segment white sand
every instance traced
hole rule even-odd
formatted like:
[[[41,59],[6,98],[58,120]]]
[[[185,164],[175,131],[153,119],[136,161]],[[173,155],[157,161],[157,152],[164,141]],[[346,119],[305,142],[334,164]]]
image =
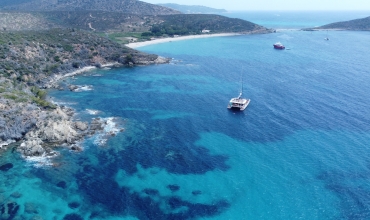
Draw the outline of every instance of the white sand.
[[[142,42],[138,42],[126,44],[126,46],[130,47],[131,48],[136,48],[150,45],[162,43],[166,43],[174,41],[178,41],[185,40],[201,38],[217,37],[230,36],[241,35],[237,33],[221,33],[219,34],[210,34],[194,35],[182,36],[176,37],[160,38],[149,41]]]

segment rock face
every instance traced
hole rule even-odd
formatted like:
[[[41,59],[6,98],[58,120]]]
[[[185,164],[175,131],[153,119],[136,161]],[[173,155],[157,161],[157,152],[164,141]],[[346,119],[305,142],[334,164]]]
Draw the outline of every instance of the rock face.
[[[151,59],[148,59],[148,55],[142,55],[144,56],[137,55],[139,56],[134,57],[132,64],[133,65],[145,65],[160,64],[169,63],[171,59],[163,57],[159,56],[152,57]]]
[[[36,122],[34,113],[38,110],[38,107],[34,105],[23,103],[17,103],[11,100],[0,99],[0,113],[1,111],[0,120],[0,141],[9,143],[13,140],[16,140],[21,138],[28,130],[34,126]]]
[[[88,124],[84,122],[77,121],[76,123],[75,121],[75,128],[81,131],[84,131],[88,129]]]
[[[44,154],[45,152],[44,148],[41,146],[42,140],[39,138],[35,138],[33,139],[24,141],[20,146],[18,149],[23,155],[30,156],[39,156]]]

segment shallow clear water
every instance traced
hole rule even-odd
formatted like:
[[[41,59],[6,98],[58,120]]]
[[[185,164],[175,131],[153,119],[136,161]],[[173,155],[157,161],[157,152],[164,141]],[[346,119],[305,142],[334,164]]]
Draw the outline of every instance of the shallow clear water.
[[[368,153],[370,146],[369,74],[370,64],[367,57],[370,51],[370,32],[328,32],[330,40],[325,42],[326,32],[283,31],[274,34],[225,37],[180,41],[143,47],[139,50],[174,58],[171,64],[94,71],[67,81],[77,85],[89,85],[88,90],[78,92],[62,91],[51,91],[50,95],[57,102],[66,104],[76,109],[80,119],[115,117],[115,123],[124,131],[108,139],[105,145],[98,145],[103,136],[92,136],[83,143],[85,150],[80,153],[74,153],[61,149],[61,156],[53,160],[57,167],[43,166],[22,160],[10,149],[0,160],[0,164],[12,163],[14,167],[6,171],[0,171],[0,205],[13,201],[20,205],[16,215],[28,219],[38,215],[46,219],[90,219],[370,219],[370,157]],[[245,112],[228,111],[226,107],[230,98],[239,94],[241,73],[244,80],[244,96],[252,100]],[[272,44],[280,40],[288,49],[283,51],[273,49]]]

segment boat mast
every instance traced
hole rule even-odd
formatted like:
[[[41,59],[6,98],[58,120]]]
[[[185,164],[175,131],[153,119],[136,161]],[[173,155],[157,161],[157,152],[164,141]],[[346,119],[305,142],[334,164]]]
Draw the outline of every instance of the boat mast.
[[[242,66],[241,77],[241,89],[238,99],[240,99],[242,95],[243,91],[243,68]]]

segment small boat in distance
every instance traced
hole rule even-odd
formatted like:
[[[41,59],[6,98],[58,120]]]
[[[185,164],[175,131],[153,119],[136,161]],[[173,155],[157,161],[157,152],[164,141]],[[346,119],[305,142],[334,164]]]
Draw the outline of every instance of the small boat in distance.
[[[323,39],[325,40],[329,40],[328,35],[328,30],[326,33],[327,36]]]
[[[273,45],[275,49],[285,49],[285,46],[279,42],[278,42]]]
[[[249,105],[250,101],[250,99],[246,99],[242,98],[243,86],[243,78],[242,76],[241,90],[239,96],[235,98],[232,98],[229,102],[228,106],[226,107],[229,109],[233,109],[243,111]]]

